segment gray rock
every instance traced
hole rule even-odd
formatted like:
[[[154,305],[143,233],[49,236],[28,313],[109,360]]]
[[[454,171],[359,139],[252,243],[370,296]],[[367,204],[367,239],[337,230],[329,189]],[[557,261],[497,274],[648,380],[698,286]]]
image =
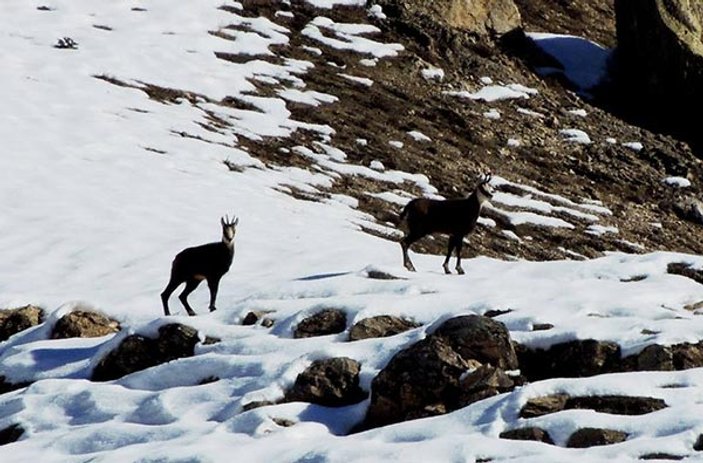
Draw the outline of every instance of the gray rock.
[[[51,339],[81,338],[86,338],[99,337],[115,333],[120,330],[120,323],[109,318],[105,315],[94,311],[84,310],[76,310],[65,315],[56,322],[52,330]]]
[[[346,328],[346,313],[337,309],[325,309],[311,316],[304,319],[298,324],[294,332],[294,338],[303,338],[320,336],[339,333],[343,332]]]
[[[371,338],[377,338],[391,336],[409,330],[418,326],[418,325],[412,322],[395,316],[382,315],[364,319],[354,324],[350,330],[349,335],[349,340],[354,341]]]
[[[574,432],[569,438],[567,442],[567,447],[572,448],[586,448],[596,446],[608,445],[625,441],[628,437],[627,433],[620,431],[608,429],[594,428],[583,428]]]
[[[0,310],[0,342],[7,340],[13,335],[32,327],[38,325],[43,321],[44,315],[43,309],[32,305],[11,309]]]
[[[359,380],[360,364],[355,360],[344,357],[314,361],[303,373],[299,374],[293,387],[286,393],[284,401],[289,402],[298,401],[307,402],[330,407],[339,407],[357,403],[365,399],[369,395],[359,387]]]

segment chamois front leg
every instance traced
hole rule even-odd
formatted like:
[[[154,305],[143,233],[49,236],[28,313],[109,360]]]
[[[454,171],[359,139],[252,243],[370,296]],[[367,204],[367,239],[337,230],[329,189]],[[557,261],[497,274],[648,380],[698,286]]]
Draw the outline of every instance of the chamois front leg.
[[[416,270],[410,259],[408,254],[408,250],[411,244],[418,239],[410,235],[406,235],[400,242],[402,250],[403,256],[403,262],[406,269],[410,271],[415,272]]]
[[[222,277],[212,277],[207,280],[208,285],[210,292],[210,299],[209,310],[212,312],[216,310],[215,304],[219,285],[220,279]]]
[[[451,271],[449,269],[448,265],[453,251],[456,246],[456,237],[454,236],[450,236],[449,239],[447,252],[445,260],[443,263],[443,268],[445,272],[445,274],[451,274]]]
[[[190,316],[195,316],[196,314],[189,304],[187,300],[188,295],[196,289],[202,280],[195,278],[191,278],[186,281],[186,285],[183,291],[179,296],[179,299]]]

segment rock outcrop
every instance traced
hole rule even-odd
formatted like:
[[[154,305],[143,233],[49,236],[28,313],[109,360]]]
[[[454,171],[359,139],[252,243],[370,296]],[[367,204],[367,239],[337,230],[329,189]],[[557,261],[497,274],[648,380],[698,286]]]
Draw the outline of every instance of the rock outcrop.
[[[510,390],[520,383],[520,378],[509,377],[503,369],[516,369],[517,359],[507,330],[503,324],[487,317],[471,315],[450,319],[438,328],[432,335],[397,353],[372,382],[371,401],[362,428],[370,428],[407,420],[446,413],[487,397]]]
[[[383,11],[392,16],[399,16],[404,19],[415,18],[427,21],[433,21],[460,30],[480,34],[503,34],[521,26],[520,12],[513,0],[382,0],[377,3],[383,7]]]
[[[180,324],[170,324],[160,327],[158,338],[154,339],[138,335],[131,335],[122,340],[118,347],[101,359],[95,368],[91,380],[96,381],[107,381],[120,378],[128,374],[181,358],[193,356],[195,346],[199,341],[198,332],[194,328]]]
[[[297,401],[307,402],[325,406],[336,407],[354,404],[364,400],[368,394],[359,387],[359,380],[360,364],[355,360],[344,357],[314,361],[304,372],[298,375],[294,385],[286,394],[284,401],[288,402]]]
[[[337,309],[325,309],[302,320],[297,326],[294,332],[294,338],[303,338],[320,336],[341,333],[346,329],[346,313]]]
[[[703,101],[703,4],[696,0],[615,0],[617,32],[617,70],[624,89],[630,88],[637,96],[646,95],[646,105],[652,109],[652,115],[658,112],[662,123],[666,123],[665,118],[673,125],[679,126],[679,131],[695,130],[699,124],[687,114],[697,111]]]
[[[51,339],[62,339],[79,337],[84,338],[99,337],[108,335],[120,331],[120,323],[111,319],[105,315],[94,311],[84,310],[75,310],[65,315],[56,322],[52,330]]]
[[[382,315],[363,319],[353,325],[349,333],[349,340],[354,341],[371,338],[377,338],[391,336],[409,330],[418,326],[418,325],[410,321],[398,317],[386,315]]]
[[[10,336],[42,323],[44,316],[44,312],[41,308],[31,305],[12,309],[0,310],[0,342],[7,340]]]

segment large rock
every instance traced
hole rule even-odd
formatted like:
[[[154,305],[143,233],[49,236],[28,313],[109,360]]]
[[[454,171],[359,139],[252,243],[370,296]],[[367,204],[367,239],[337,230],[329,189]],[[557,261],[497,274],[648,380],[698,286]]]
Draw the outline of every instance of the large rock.
[[[105,315],[94,311],[84,310],[76,310],[65,315],[56,322],[53,328],[51,336],[54,339],[77,338],[75,337],[85,338],[100,337],[115,333],[120,330],[119,322],[111,319]]]
[[[528,427],[526,428],[518,428],[502,432],[499,436],[500,438],[514,440],[526,440],[542,442],[549,444],[553,444],[552,439],[546,431],[537,427]]]
[[[507,329],[502,323],[488,317],[473,315],[451,318],[441,325],[434,334],[445,339],[450,346],[465,359],[473,359],[483,363],[488,363],[494,366],[509,370],[518,368],[518,360]]]
[[[628,437],[627,433],[617,430],[594,428],[583,428],[574,432],[569,438],[567,442],[567,447],[572,448],[586,448],[594,446],[608,445],[625,441]]]
[[[39,324],[43,321],[44,313],[41,308],[31,305],[18,308],[0,310],[0,342],[4,341],[13,335]]]
[[[375,3],[380,4],[387,15],[409,22],[436,23],[440,25],[463,31],[484,35],[489,34],[499,35],[508,32],[521,26],[521,18],[519,10],[513,0],[380,0]]]
[[[294,332],[294,338],[306,338],[341,333],[346,329],[346,313],[337,309],[325,309],[302,320],[297,326]]]
[[[336,407],[354,404],[364,400],[368,394],[359,387],[359,380],[360,364],[355,360],[344,357],[314,361],[305,371],[298,375],[294,385],[287,393],[284,400],[289,402],[296,401],[307,402],[325,406]]]
[[[0,430],[0,446],[15,442],[21,438],[25,431],[21,425],[17,424],[14,424]]]
[[[418,325],[410,321],[397,317],[386,315],[364,318],[353,325],[349,333],[349,340],[353,341],[371,338],[375,338],[386,337],[401,333],[411,329],[417,327]]]
[[[688,116],[692,111],[697,111],[703,101],[703,4],[698,0],[615,0],[617,35],[617,69],[625,90],[629,89],[650,107],[653,115],[659,114],[660,123],[676,125],[688,123],[690,127],[677,127],[678,131],[698,130],[696,119]]]
[[[116,349],[112,351],[102,358],[95,368],[91,379],[95,381],[106,381],[119,378],[128,374],[181,358],[193,356],[195,346],[199,341],[198,332],[194,328],[180,324],[170,324],[161,327],[157,338],[153,339],[138,335],[127,336]]]
[[[383,370],[373,379],[371,401],[362,428],[370,428],[406,420],[445,413],[498,393],[510,390],[520,383],[519,379],[510,377],[502,369],[513,369],[518,365],[507,330],[501,323],[486,317],[476,316],[465,316],[448,320],[427,338],[397,353]]]

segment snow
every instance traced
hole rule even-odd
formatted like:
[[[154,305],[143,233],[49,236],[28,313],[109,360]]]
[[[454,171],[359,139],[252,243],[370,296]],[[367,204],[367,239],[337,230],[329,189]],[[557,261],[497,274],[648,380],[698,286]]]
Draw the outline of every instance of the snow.
[[[442,69],[434,67],[429,67],[422,70],[421,73],[422,77],[427,80],[432,80],[441,81],[445,78],[445,73]]]
[[[666,185],[678,188],[687,188],[692,185],[690,180],[684,177],[676,176],[672,176],[664,179],[661,181]]]
[[[491,102],[503,100],[514,99],[528,98],[532,95],[535,95],[539,92],[535,89],[524,86],[520,84],[512,84],[508,85],[486,85],[474,93],[466,91],[447,91],[442,93],[452,96],[474,100],[481,100],[487,102]]]
[[[22,0],[6,0],[0,20],[3,71],[0,75],[0,136],[3,140],[0,230],[0,307],[37,303],[48,309],[48,321],[0,343],[0,371],[11,381],[33,380],[30,386],[0,396],[0,429],[19,422],[27,431],[19,442],[0,447],[1,462],[230,462],[237,456],[246,461],[413,462],[439,461],[552,462],[634,461],[650,450],[687,454],[703,426],[703,372],[699,369],[677,372],[629,373],[536,382],[446,415],[344,436],[363,415],[369,401],[337,410],[303,403],[276,404],[242,412],[242,406],[256,400],[277,400],[313,359],[347,355],[362,362],[361,386],[368,391],[373,378],[397,351],[425,337],[440,321],[455,315],[509,308],[513,311],[499,317],[519,343],[542,347],[566,340],[593,338],[618,342],[629,355],[652,343],[696,342],[703,337],[703,320],[683,307],[703,300],[703,285],[665,271],[670,262],[686,262],[703,269],[703,256],[661,252],[636,255],[617,253],[585,261],[525,262],[479,257],[465,260],[466,276],[443,276],[440,256],[414,255],[419,273],[403,270],[398,244],[359,231],[371,223],[349,196],[333,195],[325,202],[298,201],[280,191],[294,187],[313,192],[342,175],[358,175],[392,185],[375,196],[387,199],[391,213],[409,200],[408,194],[392,188],[409,183],[430,197],[437,193],[425,175],[351,163],[347,154],[332,145],[333,125],[312,125],[292,120],[285,101],[332,105],[337,97],[305,89],[304,75],[312,65],[300,60],[275,64],[259,59],[289,39],[289,30],[270,21],[243,17],[219,7],[223,4],[242,10],[239,2],[203,0],[181,9],[164,0],[148,1],[143,12],[131,9],[134,4],[104,0],[52,0],[50,12]],[[207,313],[207,291],[202,287],[190,297],[198,317],[185,317],[175,297],[170,304],[179,315],[163,318],[158,295],[165,285],[172,257],[184,247],[219,239],[219,218],[226,213],[240,216],[235,259],[220,288],[217,312]],[[223,341],[197,347],[195,355],[101,384],[87,380],[97,359],[131,333],[151,335],[168,322],[182,322]],[[530,398],[558,392],[580,395],[615,393],[664,398],[669,408],[650,415],[624,417],[577,409],[528,420],[517,417],[520,406]],[[350,324],[372,315],[389,314],[412,318],[423,326],[389,338],[346,343],[344,334],[293,340],[292,330],[303,317],[330,305],[346,311]],[[574,449],[497,439],[501,431],[526,425],[543,426],[561,446],[570,431],[587,424],[622,429],[635,436],[622,444],[590,449]],[[548,214],[610,215],[606,206],[584,200],[582,204],[524,185],[512,184],[526,193],[516,205],[530,210],[510,214],[511,221],[530,220],[550,226],[574,226]],[[239,145],[240,138],[287,137],[301,128],[313,131],[310,144],[291,151],[314,162],[314,168],[267,167]],[[124,328],[120,334],[93,339],[48,340],[51,325],[63,314],[78,307],[94,307],[120,320]],[[366,56],[389,57],[401,49],[362,37],[376,32],[367,25],[347,25],[316,18],[305,30],[327,29],[320,46],[347,46]],[[148,84],[190,92],[192,97],[162,104],[139,90]],[[239,324],[251,310],[267,310],[276,323],[271,329]],[[258,97],[251,78],[274,79],[278,94]],[[215,50],[252,56],[248,63],[239,64],[215,58]],[[307,0],[326,9],[335,4],[365,6],[360,0]],[[76,50],[58,50],[52,45],[65,34],[80,44]],[[215,104],[228,95],[257,109],[245,110]],[[369,267],[400,276],[398,280],[369,280]],[[203,127],[212,113],[233,125],[209,130]],[[530,328],[539,321],[554,324],[552,331],[536,332]],[[111,76],[134,87],[115,86],[95,76]],[[225,160],[249,169],[231,173]],[[480,224],[495,228],[494,220],[482,217]],[[495,175],[495,185],[511,183]],[[509,194],[496,199],[516,202]],[[634,275],[646,278],[626,283]]]
[[[407,132],[410,137],[412,138],[416,141],[425,142],[430,142],[431,140],[432,139],[421,132],[416,130],[412,130]]]
[[[364,54],[368,54],[378,58],[397,56],[398,53],[403,50],[403,46],[399,44],[389,44],[378,42],[361,35],[364,34],[373,34],[381,31],[373,25],[364,25],[341,23],[337,23],[327,17],[319,16],[306,26],[302,34],[327,46],[342,50],[348,50]],[[325,35],[321,29],[324,29],[335,34],[336,38]]]
[[[520,139],[513,138],[509,138],[507,142],[507,146],[512,147],[517,147],[521,146],[521,142]]]
[[[566,129],[560,130],[560,134],[564,137],[566,141],[574,143],[583,144],[590,144],[591,140],[588,134],[581,129]]]
[[[366,78],[347,74],[343,73],[340,73],[340,76],[344,77],[346,79],[359,84],[369,87],[373,85],[373,80]]]
[[[607,67],[611,51],[589,40],[574,36],[548,33],[527,33],[526,35],[548,54],[555,58],[562,65],[563,69],[543,68],[542,73],[547,74],[558,72],[563,73],[575,86],[584,91],[591,89],[600,83],[607,74]]]
[[[621,144],[623,146],[630,149],[634,151],[640,151],[644,148],[642,143],[640,142],[626,142]]]

